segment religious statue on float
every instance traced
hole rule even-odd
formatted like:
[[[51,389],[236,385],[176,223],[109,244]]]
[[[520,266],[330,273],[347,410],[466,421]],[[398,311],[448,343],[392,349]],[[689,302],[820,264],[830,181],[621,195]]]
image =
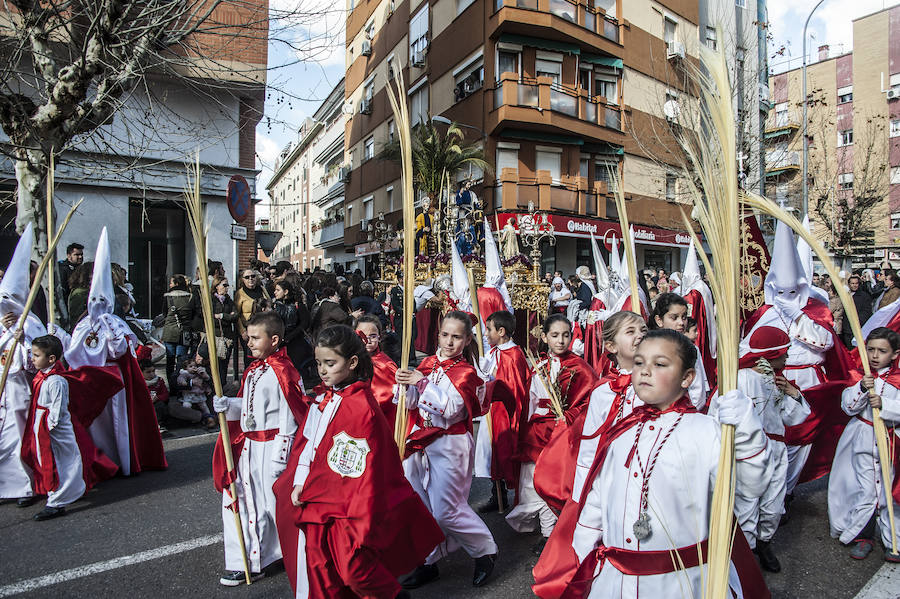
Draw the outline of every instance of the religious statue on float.
[[[434,232],[437,225],[435,221],[435,208],[430,197],[423,198],[422,210],[416,217],[416,233],[415,237],[417,253],[420,255],[432,255],[436,254],[435,245],[436,236]]]

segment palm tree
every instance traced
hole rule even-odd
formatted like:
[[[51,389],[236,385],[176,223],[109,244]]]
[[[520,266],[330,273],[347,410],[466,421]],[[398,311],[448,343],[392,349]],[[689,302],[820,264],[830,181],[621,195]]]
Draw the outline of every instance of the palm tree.
[[[443,136],[438,130],[429,119],[413,128],[412,141],[413,170],[415,187],[427,194],[433,201],[439,194],[448,180],[466,167],[471,166],[486,172],[491,170],[490,164],[486,161],[483,149],[475,143],[467,142],[460,127],[454,123],[450,124]],[[383,146],[379,156],[382,160],[388,160],[400,163],[400,152],[399,141],[395,140]]]

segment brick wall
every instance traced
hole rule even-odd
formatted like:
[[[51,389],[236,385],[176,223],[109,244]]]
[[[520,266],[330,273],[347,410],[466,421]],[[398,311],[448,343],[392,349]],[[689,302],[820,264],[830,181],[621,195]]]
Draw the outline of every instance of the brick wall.
[[[256,96],[241,98],[239,106],[239,136],[238,143],[239,147],[238,166],[245,169],[254,169],[256,164],[255,139],[255,133],[256,127],[263,114],[264,92],[260,91]],[[248,216],[242,224],[248,228],[248,240],[238,242],[238,269],[248,268],[250,258],[256,258],[255,221],[255,204],[251,204]]]

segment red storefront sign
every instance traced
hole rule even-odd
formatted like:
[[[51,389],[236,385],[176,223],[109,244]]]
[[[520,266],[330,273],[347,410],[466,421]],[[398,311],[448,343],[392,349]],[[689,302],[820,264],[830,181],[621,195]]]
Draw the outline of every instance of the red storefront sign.
[[[605,245],[608,251],[611,247],[613,237],[621,241],[622,237],[620,224],[615,221],[569,216],[549,213],[548,220],[555,228],[554,232],[555,236],[586,238],[590,238],[591,234]],[[685,232],[657,228],[640,225],[632,225],[634,230],[635,243],[640,244],[675,247],[689,247],[691,238],[689,234]],[[502,212],[497,215],[501,229],[512,218],[516,219],[515,226],[518,231],[518,221],[522,213]]]

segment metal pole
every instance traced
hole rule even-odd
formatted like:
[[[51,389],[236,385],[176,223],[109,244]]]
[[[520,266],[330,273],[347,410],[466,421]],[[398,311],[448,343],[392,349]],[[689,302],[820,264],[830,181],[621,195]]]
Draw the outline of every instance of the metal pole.
[[[803,50],[802,63],[802,83],[803,121],[802,125],[803,145],[802,193],[802,216],[808,216],[808,155],[809,146],[808,142],[807,125],[808,100],[807,97],[807,30],[809,22],[815,11],[825,0],[819,0],[810,12],[805,22],[803,30],[803,41],[802,46]]]

